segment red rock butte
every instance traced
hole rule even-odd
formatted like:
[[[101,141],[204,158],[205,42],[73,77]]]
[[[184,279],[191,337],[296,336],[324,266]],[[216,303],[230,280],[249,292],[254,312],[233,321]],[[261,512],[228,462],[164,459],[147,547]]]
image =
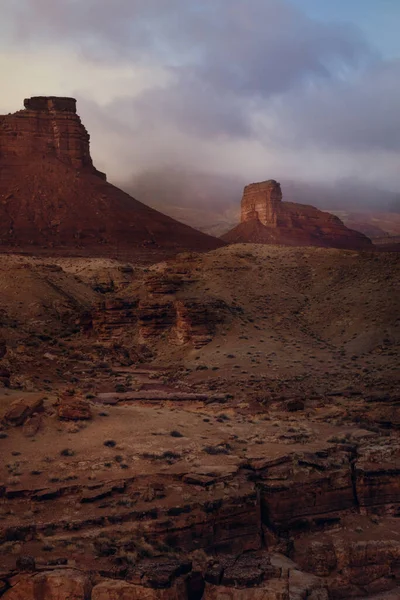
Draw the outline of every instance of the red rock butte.
[[[273,179],[259,183],[254,183],[245,187],[241,205],[241,223],[221,238],[230,243],[253,243],[278,244],[296,246],[316,246],[346,249],[373,249],[372,241],[361,233],[347,228],[338,217],[309,205],[282,202],[282,193],[280,184]]]
[[[76,101],[73,97],[31,97],[24,101],[25,108],[13,114],[0,116],[0,247],[4,250],[48,254],[83,255],[114,255],[151,261],[184,251],[205,251],[220,247],[223,242],[183,224],[143,204],[106,181],[106,176],[95,168],[91,158],[89,145],[90,137],[76,111]]]

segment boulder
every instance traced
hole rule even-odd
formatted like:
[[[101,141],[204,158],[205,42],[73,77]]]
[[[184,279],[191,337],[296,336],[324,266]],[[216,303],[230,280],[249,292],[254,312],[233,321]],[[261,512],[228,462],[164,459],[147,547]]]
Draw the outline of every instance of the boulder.
[[[19,556],[16,562],[16,566],[19,571],[28,572],[34,572],[36,568],[36,562],[34,557],[30,556]]]
[[[43,398],[31,397],[22,397],[12,402],[9,408],[3,417],[3,421],[7,424],[13,426],[21,426],[34,414],[42,411],[44,407],[43,402]]]
[[[42,418],[40,414],[35,414],[26,420],[23,426],[23,432],[26,437],[31,438],[35,436],[41,428],[42,422]]]
[[[57,411],[59,419],[69,421],[89,420],[92,419],[92,411],[89,403],[83,399],[73,398],[62,398],[58,406]]]

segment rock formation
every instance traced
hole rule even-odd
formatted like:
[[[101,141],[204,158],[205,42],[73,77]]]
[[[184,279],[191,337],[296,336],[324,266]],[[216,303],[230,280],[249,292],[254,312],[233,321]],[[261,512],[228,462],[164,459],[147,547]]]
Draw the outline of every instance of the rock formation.
[[[347,228],[338,217],[318,209],[312,206],[286,202],[282,202],[282,193],[280,184],[274,180],[251,184],[245,187],[241,205],[241,223],[221,238],[230,243],[241,243],[245,242],[271,244],[278,244],[298,246],[317,246],[347,249],[373,249],[372,243],[365,235]]]
[[[209,250],[222,246],[222,242],[182,224],[142,204],[106,181],[106,176],[93,166],[89,148],[89,135],[76,112],[76,102],[73,98],[37,97],[25,100],[25,109],[13,114],[0,117],[0,247],[21,251],[66,254],[121,255],[149,258],[173,254],[181,250]]]
[[[14,114],[0,117],[0,151],[2,180],[8,180],[7,175],[11,176],[10,170],[18,165],[22,168],[28,167],[31,161],[41,158],[46,160],[55,158],[69,166],[78,169],[84,169],[105,179],[107,177],[94,168],[90,154],[89,143],[90,137],[76,112],[76,100],[72,98],[46,97],[34,97],[24,101],[25,109]]]

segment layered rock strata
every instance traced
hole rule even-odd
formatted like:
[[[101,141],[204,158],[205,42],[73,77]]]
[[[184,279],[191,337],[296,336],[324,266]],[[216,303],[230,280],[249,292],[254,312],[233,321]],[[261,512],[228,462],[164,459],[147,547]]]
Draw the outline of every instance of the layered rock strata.
[[[321,439],[302,450],[302,444],[293,433],[290,442],[282,440],[282,432],[273,435],[273,425],[263,426],[270,449],[253,447],[247,461],[237,460],[235,446],[226,454],[215,445],[216,464],[210,453],[200,467],[180,459],[178,452],[145,454],[136,457],[134,471],[119,475],[85,482],[78,465],[77,475],[67,480],[29,488],[9,483],[1,488],[2,505],[8,516],[0,528],[0,554],[4,565],[0,575],[0,590],[5,600],[35,600],[55,598],[105,599],[122,598],[181,599],[230,597],[236,600],[255,598],[275,600],[367,598],[398,586],[400,582],[400,559],[399,528],[397,523],[400,495],[396,481],[399,446],[393,437],[386,445],[367,431],[357,431],[363,440],[357,447],[351,442],[334,442],[326,439],[330,427],[322,428]],[[366,471],[376,474],[368,481],[364,480]],[[28,507],[35,515],[35,523],[29,520]],[[368,508],[362,500],[369,496]],[[382,456],[386,456],[386,465],[381,464]]]
[[[34,97],[24,100],[25,109],[10,115],[0,116],[0,153],[2,177],[7,179],[7,168],[28,167],[31,160],[41,157],[49,159],[54,158],[76,169],[83,169],[105,179],[105,175],[94,168],[90,153],[89,145],[90,137],[76,112],[76,100],[72,98],[50,97]]]
[[[190,287],[196,283],[196,278],[191,275],[175,272],[172,267],[169,272],[149,276],[135,289],[127,289],[125,293],[127,297],[101,302],[91,314],[86,316],[81,326],[108,340],[118,340],[127,335],[136,337],[139,343],[154,344],[166,339],[175,345],[191,344],[197,349],[211,342],[217,330],[218,325],[228,320],[232,310],[222,299],[207,297],[201,299],[191,296]]]

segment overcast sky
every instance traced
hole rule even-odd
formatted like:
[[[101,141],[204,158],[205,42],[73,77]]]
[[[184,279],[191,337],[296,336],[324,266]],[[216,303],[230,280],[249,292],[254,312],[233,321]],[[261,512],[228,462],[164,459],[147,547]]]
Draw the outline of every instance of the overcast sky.
[[[92,155],[98,168],[105,171],[113,182],[126,181],[145,170],[174,166],[225,175],[238,175],[248,181],[286,178],[322,182],[352,178],[395,191],[400,189],[400,0],[0,0],[0,71],[1,77],[0,114],[19,110],[25,97],[35,95],[64,95],[78,98],[78,110],[92,137]]]

